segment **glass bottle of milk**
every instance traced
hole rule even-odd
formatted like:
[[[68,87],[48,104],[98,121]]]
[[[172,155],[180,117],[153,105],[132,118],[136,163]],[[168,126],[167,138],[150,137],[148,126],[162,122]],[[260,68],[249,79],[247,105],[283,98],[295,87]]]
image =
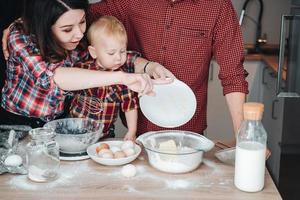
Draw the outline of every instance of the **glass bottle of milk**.
[[[266,147],[267,135],[265,130],[261,122],[262,117],[264,109],[264,105],[260,103],[245,103],[243,107],[244,111],[244,120],[238,132],[237,139],[235,163],[235,170],[234,183],[237,188],[243,191],[250,192],[257,192],[262,190],[264,186],[265,167]]]

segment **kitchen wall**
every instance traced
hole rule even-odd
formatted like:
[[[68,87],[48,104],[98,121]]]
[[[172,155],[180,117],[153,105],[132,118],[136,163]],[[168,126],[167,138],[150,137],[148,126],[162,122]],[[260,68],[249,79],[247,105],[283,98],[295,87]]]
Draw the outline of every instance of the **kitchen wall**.
[[[263,0],[264,4],[264,10],[262,20],[262,34],[266,33],[267,37],[267,44],[279,44],[280,34],[281,14],[289,14],[291,0]],[[254,44],[255,40],[256,26],[254,22],[245,17],[243,23],[242,28],[244,39],[245,44]],[[253,0],[248,3],[246,14],[250,16],[255,19],[259,18],[258,17],[259,11],[259,0]],[[236,10],[238,16],[240,16],[241,11],[245,0],[231,0]]]

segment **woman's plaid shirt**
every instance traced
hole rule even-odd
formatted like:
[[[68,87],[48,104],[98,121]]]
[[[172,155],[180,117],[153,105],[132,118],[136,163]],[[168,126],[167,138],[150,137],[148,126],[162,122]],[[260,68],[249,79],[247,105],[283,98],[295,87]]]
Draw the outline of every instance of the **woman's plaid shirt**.
[[[83,52],[78,50],[71,51],[69,55],[66,59],[56,63],[50,63],[45,61],[42,57],[36,43],[34,41],[34,36],[24,34],[22,26],[12,26],[10,34],[8,38],[8,45],[10,56],[7,62],[6,77],[5,84],[2,91],[2,99],[1,106],[8,111],[20,115],[30,117],[35,117],[47,121],[51,120],[62,113],[64,109],[64,102],[67,92],[59,88],[54,81],[53,75],[56,68],[61,67],[71,67],[80,60],[86,60],[88,56],[87,51]]]

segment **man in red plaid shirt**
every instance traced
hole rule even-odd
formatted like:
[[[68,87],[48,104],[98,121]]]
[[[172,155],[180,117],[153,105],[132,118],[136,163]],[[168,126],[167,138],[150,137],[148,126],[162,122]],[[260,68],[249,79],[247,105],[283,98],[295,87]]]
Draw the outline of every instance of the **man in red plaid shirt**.
[[[235,11],[230,0],[101,0],[103,1],[91,5],[89,11],[89,16],[90,20],[94,20],[103,14],[116,16],[125,25],[128,36],[128,48],[140,52],[147,59],[160,63],[173,73],[178,79],[183,81],[191,87],[195,94],[197,99],[197,106],[195,115],[189,122],[182,126],[175,128],[177,129],[193,131],[199,133],[203,133],[207,126],[206,118],[207,102],[208,78],[210,62],[213,57],[220,66],[219,78],[223,87],[223,93],[225,96],[232,118],[234,129],[236,132],[243,118],[243,112],[242,107],[245,100],[245,96],[248,92],[248,85],[245,79],[247,73],[243,67],[244,56],[242,36]],[[139,134],[149,131],[161,130],[162,128],[153,124],[144,117],[142,113],[139,113],[138,128]],[[146,72],[151,74],[153,67],[150,63],[147,67]]]

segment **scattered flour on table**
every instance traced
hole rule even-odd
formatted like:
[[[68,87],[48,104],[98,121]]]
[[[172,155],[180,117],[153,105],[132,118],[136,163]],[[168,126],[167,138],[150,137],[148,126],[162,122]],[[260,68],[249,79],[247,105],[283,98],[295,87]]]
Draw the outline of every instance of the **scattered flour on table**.
[[[204,188],[216,186],[223,187],[227,187],[233,184],[233,179],[216,179],[217,173],[221,172],[218,167],[214,162],[208,160],[204,160],[205,162],[201,164],[213,169],[211,173],[204,173],[199,176],[195,177],[191,176],[189,173],[183,174],[165,174],[158,175],[151,173],[148,166],[137,166],[138,175],[135,177],[136,179],[147,180],[147,179],[157,183],[157,188],[164,189],[164,188],[173,189],[185,189]],[[128,192],[135,192],[137,191],[141,192],[138,187],[127,186]],[[201,173],[201,169],[199,169],[198,173]],[[203,167],[205,166],[201,166],[199,168]]]
[[[183,189],[192,188],[196,186],[195,182],[194,184],[193,181],[185,180],[166,180],[165,183],[166,181],[166,185],[168,188],[175,189]]]
[[[73,184],[77,185],[81,183],[75,179],[80,176],[79,175],[83,173],[87,175],[92,174],[96,175],[98,171],[94,171],[88,166],[87,162],[78,164],[75,162],[69,164],[61,166],[58,173],[58,177],[55,180],[47,182],[41,183],[35,182],[28,179],[27,175],[16,175],[11,179],[8,181],[9,185],[13,188],[16,188],[28,190],[37,190],[42,189],[42,190],[69,185]]]
[[[109,182],[109,185],[119,185],[121,180],[125,182],[121,189],[127,192],[133,193],[148,194],[153,193],[153,189],[157,190],[172,189],[180,189],[185,190],[199,188],[221,187],[226,189],[232,187],[233,183],[233,177],[224,178],[215,178],[222,173],[217,164],[212,161],[204,159],[203,162],[195,172],[200,174],[196,177],[188,173],[186,174],[170,174],[161,172],[157,173],[152,173],[157,170],[148,165],[136,165],[137,175],[129,178],[122,176],[121,172],[122,166],[116,167],[106,170],[98,170],[89,166],[89,161],[83,161],[72,162],[62,165],[59,170],[59,177],[54,181],[43,183],[34,182],[29,180],[26,175],[15,175],[7,182],[12,188],[28,190],[47,190],[60,187],[73,185],[80,186],[91,183],[86,181],[96,179],[99,177]],[[152,181],[153,188],[148,189],[149,191],[141,186],[140,181]],[[202,166],[210,168],[207,174],[201,171]],[[81,178],[83,174],[87,177],[82,183]]]
[[[122,189],[128,191],[126,192],[130,192],[139,193],[141,191],[136,190],[133,186],[129,185],[123,185]]]

